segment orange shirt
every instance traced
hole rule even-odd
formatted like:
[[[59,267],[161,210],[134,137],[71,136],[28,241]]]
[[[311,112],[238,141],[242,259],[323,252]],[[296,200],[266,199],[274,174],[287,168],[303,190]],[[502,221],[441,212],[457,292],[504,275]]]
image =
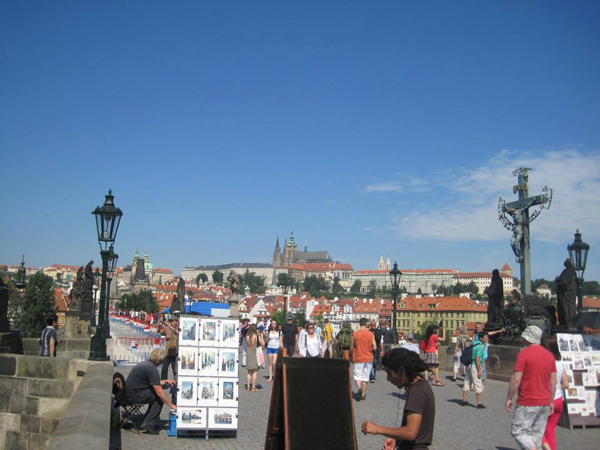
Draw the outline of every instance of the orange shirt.
[[[354,341],[353,352],[353,362],[358,363],[373,363],[373,344],[374,336],[372,332],[368,330],[364,329],[360,329],[353,334]]]

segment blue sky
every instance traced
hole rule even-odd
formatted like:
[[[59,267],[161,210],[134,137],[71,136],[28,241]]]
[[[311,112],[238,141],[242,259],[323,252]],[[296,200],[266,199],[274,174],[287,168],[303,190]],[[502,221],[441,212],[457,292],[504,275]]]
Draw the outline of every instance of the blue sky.
[[[513,200],[511,171],[522,165],[531,166],[530,192],[537,195],[545,185],[554,189],[553,205],[532,224],[532,277],[558,276],[576,227],[591,246],[586,279],[600,279],[600,86],[599,2],[354,2],[350,1],[164,2],[2,2],[0,9],[0,100],[0,176],[3,188],[0,234],[0,263],[17,263],[24,252],[28,265],[79,264],[99,258],[92,212],[110,187],[124,215],[115,247],[123,262],[130,261],[136,248],[149,251],[152,263],[178,271],[182,266],[240,261],[270,262],[276,236],[283,240],[292,227],[301,246],[307,238],[310,250],[327,249],[335,258],[362,269],[373,268],[381,255],[398,261],[401,268],[457,268],[463,271],[490,270],[507,262],[517,271],[509,243],[510,233],[497,221],[497,197]]]

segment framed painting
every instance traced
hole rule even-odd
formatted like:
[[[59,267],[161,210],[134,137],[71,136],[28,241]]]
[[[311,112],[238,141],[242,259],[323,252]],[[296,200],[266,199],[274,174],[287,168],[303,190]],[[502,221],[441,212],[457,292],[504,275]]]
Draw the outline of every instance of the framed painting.
[[[238,377],[238,350],[228,349],[221,349],[219,357],[219,376],[224,377]]]
[[[219,386],[219,406],[231,406],[236,407],[238,404],[238,390],[239,382],[233,379],[221,378]]]
[[[209,429],[237,429],[238,419],[237,408],[222,408],[210,408],[209,411],[208,423]]]
[[[219,343],[219,338],[218,321],[214,319],[203,319],[201,322],[201,331],[199,335],[199,345],[202,346],[217,347]]]
[[[219,382],[218,378],[198,378],[198,406],[217,406],[219,397]]]
[[[219,350],[216,348],[207,348],[199,347],[198,350],[198,357],[199,361],[198,368],[198,374],[202,376],[217,376],[219,373]]]
[[[206,429],[207,425],[207,408],[197,407],[179,407],[177,413],[177,429]]]
[[[197,406],[198,390],[197,392],[198,384],[198,379],[195,377],[186,377],[182,376],[178,378],[178,383],[177,404],[183,406]]]
[[[179,347],[179,375],[197,375],[198,373],[197,358],[198,360],[198,349],[195,347]]]
[[[224,347],[239,348],[239,326],[237,320],[222,320],[220,324],[220,346]]]
[[[198,346],[199,324],[198,319],[186,317],[180,319],[180,329],[179,342],[181,346]]]

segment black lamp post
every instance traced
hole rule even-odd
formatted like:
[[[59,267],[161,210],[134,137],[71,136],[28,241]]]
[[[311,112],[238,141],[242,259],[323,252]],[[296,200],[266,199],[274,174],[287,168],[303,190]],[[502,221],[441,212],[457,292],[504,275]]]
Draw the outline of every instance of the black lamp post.
[[[101,282],[101,273],[100,273],[98,268],[97,267],[93,275],[94,279],[94,285],[93,287],[94,291],[93,306],[92,315],[90,321],[90,326],[96,326],[96,319],[97,297],[97,292]]]
[[[98,324],[95,335],[91,338],[90,360],[96,360],[103,361],[109,359],[106,350],[106,341],[108,334],[105,313],[108,298],[107,291],[107,274],[109,267],[110,248],[114,243],[122,215],[122,211],[114,206],[114,197],[110,189],[109,192],[105,197],[105,202],[102,207],[98,207],[92,212],[96,220],[98,241],[100,246],[100,252],[102,259],[102,267],[101,290],[98,320]]]
[[[114,251],[112,244],[109,249],[109,258],[107,276],[107,301],[106,316],[105,316],[107,331],[107,336],[111,335],[110,334],[110,323],[109,319],[110,299],[110,288],[113,277],[117,266],[117,262],[119,257]]]
[[[397,321],[396,316],[397,304],[397,300],[399,292],[399,284],[402,273],[398,268],[397,262],[395,262],[393,268],[389,273],[392,286],[391,294],[393,299],[392,323],[393,337],[394,343],[397,343],[398,336],[397,331]]]
[[[569,244],[567,248],[568,250],[570,259],[573,264],[573,267],[576,273],[577,279],[577,295],[578,299],[577,312],[581,314],[583,307],[583,301],[581,293],[581,284],[584,280],[583,277],[586,266],[588,253],[590,246],[581,240],[581,234],[578,229],[575,234],[573,243]],[[582,327],[578,327],[580,334],[583,330]]]

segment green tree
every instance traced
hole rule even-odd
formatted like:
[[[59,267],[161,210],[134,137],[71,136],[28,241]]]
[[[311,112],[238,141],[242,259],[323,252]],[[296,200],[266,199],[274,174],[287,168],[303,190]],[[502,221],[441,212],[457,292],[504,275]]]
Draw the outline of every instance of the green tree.
[[[157,301],[149,290],[143,290],[138,293],[122,295],[120,301],[119,308],[124,310],[145,311],[151,313],[158,312],[159,306]]]
[[[48,317],[56,314],[56,309],[54,295],[54,283],[52,278],[39,272],[30,278],[25,291],[25,300],[21,307],[17,326],[26,337],[35,337],[39,335],[46,325],[45,321]]]
[[[340,278],[336,276],[337,277],[334,277],[332,288],[332,293],[346,292],[345,291],[345,289],[341,286],[340,282]]]
[[[204,273],[199,273],[195,280],[198,288],[200,283],[206,283],[208,280],[208,276]]]
[[[375,280],[371,280],[369,284],[369,291],[368,289],[369,296],[374,297],[376,294],[377,284]]]
[[[584,295],[592,295],[596,296],[600,295],[600,284],[596,281],[584,281],[581,285],[581,294]]]
[[[217,269],[214,273],[213,271],[212,278],[213,282],[217,285],[222,285],[224,276],[223,273],[218,270]]]
[[[314,297],[319,297],[325,292],[329,291],[330,288],[329,283],[326,279],[319,277],[315,275],[310,275],[312,276],[306,277],[303,283],[303,290],[307,291]]]
[[[277,276],[277,280],[276,284],[284,290],[284,292],[289,292],[297,286],[297,284],[295,278],[291,276],[287,273],[279,273]]]
[[[270,315],[270,319],[272,320],[275,320],[278,324],[282,324],[286,323],[283,311],[282,309],[279,309],[275,311]]]
[[[247,269],[242,279],[243,284],[249,288],[251,293],[255,293],[262,294],[265,292],[266,288],[264,284],[266,279],[262,276],[256,276],[255,272],[251,272]]]
[[[355,280],[350,290],[351,293],[360,293],[362,285],[362,281],[360,280]]]

